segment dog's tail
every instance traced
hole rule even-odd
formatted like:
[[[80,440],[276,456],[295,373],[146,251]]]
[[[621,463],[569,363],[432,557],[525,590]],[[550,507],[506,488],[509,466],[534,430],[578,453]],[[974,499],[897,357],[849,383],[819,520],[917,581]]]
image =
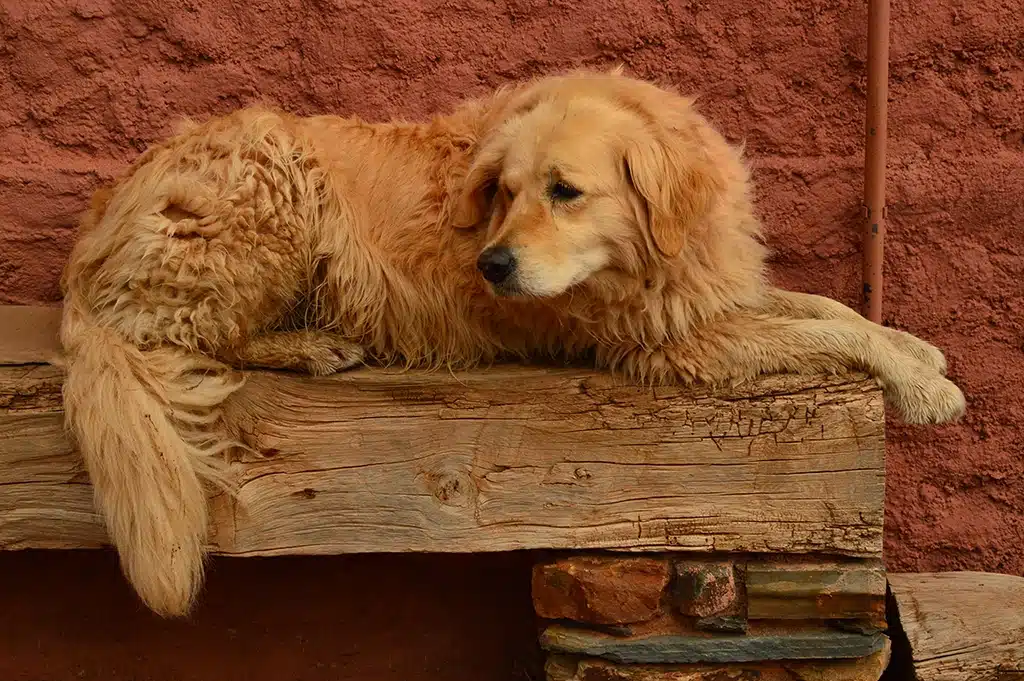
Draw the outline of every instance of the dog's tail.
[[[124,573],[144,602],[163,617],[188,614],[203,579],[209,511],[205,483],[226,481],[223,453],[234,444],[217,429],[222,402],[241,385],[241,379],[223,364],[202,355],[173,347],[141,350],[112,329],[106,328],[82,308],[66,304],[61,330],[66,376],[63,389],[67,423],[84,459],[94,488],[96,501],[118,553]]]

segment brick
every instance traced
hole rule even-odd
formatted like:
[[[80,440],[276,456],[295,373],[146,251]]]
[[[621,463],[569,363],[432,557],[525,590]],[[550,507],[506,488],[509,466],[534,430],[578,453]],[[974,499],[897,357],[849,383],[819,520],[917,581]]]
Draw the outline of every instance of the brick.
[[[649,621],[661,613],[664,596],[671,575],[668,561],[651,558],[629,558],[586,556],[577,556],[534,566],[532,588],[535,611],[540,617],[548,619],[565,619],[588,624],[609,625],[626,624]]]
[[[546,667],[547,681],[878,681],[887,666],[890,655],[889,642],[882,649],[868,656],[852,660],[822,660],[791,662],[759,662],[704,665],[624,665],[594,658],[579,658],[557,655],[549,656]]]
[[[674,564],[674,576],[672,590],[673,603],[682,614],[707,619],[712,621],[723,616],[736,616],[742,613],[742,605],[739,600],[735,567],[732,562],[679,561]]]

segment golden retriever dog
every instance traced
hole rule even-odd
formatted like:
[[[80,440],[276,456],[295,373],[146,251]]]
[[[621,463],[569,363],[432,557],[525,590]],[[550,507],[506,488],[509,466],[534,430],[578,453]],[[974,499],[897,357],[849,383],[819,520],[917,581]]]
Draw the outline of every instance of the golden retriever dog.
[[[614,71],[565,73],[505,88],[425,123],[372,124],[335,116],[302,117],[251,107],[186,128],[145,152],[122,179],[94,197],[64,276],[65,303],[61,334],[67,368],[64,392],[68,424],[87,465],[101,512],[127,578],[150,609],[169,617],[188,613],[202,582],[207,538],[209,482],[231,486],[223,453],[232,447],[219,407],[242,383],[239,367],[281,368],[322,375],[365,363],[464,368],[504,359],[581,359],[637,382],[731,383],[769,372],[838,372],[857,368],[877,377],[888,403],[909,423],[955,421],[966,409],[962,392],[946,378],[942,352],[908,334],[878,326],[831,299],[779,290],[767,284],[761,228],[752,208],[747,168],[740,154],[680,95]]]

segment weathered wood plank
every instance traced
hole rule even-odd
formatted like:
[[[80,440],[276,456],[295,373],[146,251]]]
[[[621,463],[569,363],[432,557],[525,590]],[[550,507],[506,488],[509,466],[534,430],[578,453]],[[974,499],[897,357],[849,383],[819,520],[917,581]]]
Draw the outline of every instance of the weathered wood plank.
[[[772,376],[732,390],[658,388],[654,391],[623,385],[606,376],[582,370],[502,367],[456,375],[363,370],[321,379],[256,371],[228,409],[240,436],[264,455],[247,455],[234,462],[240,487],[238,504],[222,497],[214,501],[213,550],[232,555],[414,551],[488,551],[533,548],[786,552],[820,552],[872,557],[880,555],[884,485],[882,396],[875,383],[860,375],[824,377],[811,386],[806,377]],[[94,546],[104,535],[91,506],[90,489],[61,430],[60,371],[50,366],[0,367],[0,547]]]
[[[746,635],[728,635],[722,636],[670,634],[622,637],[590,630],[572,628],[561,625],[548,625],[540,636],[541,647],[548,652],[602,658],[621,664],[657,664],[718,663],[818,659],[845,659],[862,658],[884,650],[887,644],[887,637],[882,633],[864,634],[823,629],[819,630],[766,629],[749,631]]]
[[[889,574],[888,580],[898,607],[900,621],[909,641],[918,681],[1019,681],[1024,678],[1024,578],[1010,575],[972,572]]]
[[[27,306],[0,306],[0,364],[23,364],[51,362],[60,350],[58,335],[61,313],[60,307]]]

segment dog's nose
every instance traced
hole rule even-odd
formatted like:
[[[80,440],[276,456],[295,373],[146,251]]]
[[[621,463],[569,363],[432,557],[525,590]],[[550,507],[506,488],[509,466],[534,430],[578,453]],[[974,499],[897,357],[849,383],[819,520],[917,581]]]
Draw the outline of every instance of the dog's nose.
[[[477,261],[477,267],[487,281],[496,285],[501,284],[512,274],[516,265],[515,257],[509,248],[502,246],[496,246],[484,250],[480,255]]]

